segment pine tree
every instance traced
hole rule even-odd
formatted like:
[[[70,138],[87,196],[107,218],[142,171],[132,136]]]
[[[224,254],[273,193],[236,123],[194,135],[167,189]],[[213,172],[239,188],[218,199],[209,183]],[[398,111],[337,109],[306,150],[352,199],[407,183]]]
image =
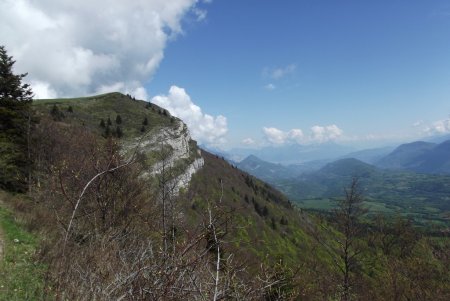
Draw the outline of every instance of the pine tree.
[[[0,172],[0,188],[6,189],[12,191],[25,191],[27,182],[30,178],[31,170],[31,165],[29,144],[32,117],[31,114],[31,105],[33,94],[29,84],[23,84],[22,80],[27,74],[22,74],[14,75],[13,70],[14,60],[8,55],[4,46],[0,46]]]
[[[122,119],[120,115],[117,115],[116,118],[116,124],[121,124],[122,123]]]
[[[145,117],[142,123],[145,127],[146,126],[148,125],[148,119],[149,118]]]
[[[55,103],[52,108],[50,113],[53,118],[53,120],[57,121],[61,121],[65,116],[63,112],[59,110],[58,105],[57,107]]]
[[[100,122],[100,127],[105,128],[106,124],[105,126],[105,122],[103,118],[102,118]]]
[[[110,117],[108,117],[107,121],[107,125],[109,126],[113,125],[112,124]]]

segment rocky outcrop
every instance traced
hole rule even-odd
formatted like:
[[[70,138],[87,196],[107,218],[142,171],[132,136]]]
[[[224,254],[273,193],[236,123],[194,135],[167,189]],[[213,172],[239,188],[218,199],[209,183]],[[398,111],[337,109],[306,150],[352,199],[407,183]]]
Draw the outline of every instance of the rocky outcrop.
[[[175,120],[173,127],[166,127],[155,129],[149,132],[142,138],[138,141],[133,142],[129,147],[130,150],[138,147],[139,150],[147,155],[154,156],[156,160],[150,169],[146,174],[148,176],[154,176],[166,172],[170,172],[172,177],[171,184],[173,193],[178,194],[180,189],[187,188],[193,175],[204,166],[204,160],[201,155],[201,151],[197,147],[195,141],[193,141],[186,125],[180,120]]]

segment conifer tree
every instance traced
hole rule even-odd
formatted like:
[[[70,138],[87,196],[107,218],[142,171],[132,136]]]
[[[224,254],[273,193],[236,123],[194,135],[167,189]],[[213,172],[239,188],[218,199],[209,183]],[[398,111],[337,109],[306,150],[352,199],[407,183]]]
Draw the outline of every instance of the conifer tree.
[[[0,188],[15,191],[25,191],[27,182],[30,178],[31,168],[30,151],[29,146],[31,123],[31,105],[33,94],[29,85],[22,83],[22,79],[28,74],[19,74],[17,75],[13,73],[13,66],[15,62],[12,57],[8,55],[4,46],[0,46],[0,172]]]

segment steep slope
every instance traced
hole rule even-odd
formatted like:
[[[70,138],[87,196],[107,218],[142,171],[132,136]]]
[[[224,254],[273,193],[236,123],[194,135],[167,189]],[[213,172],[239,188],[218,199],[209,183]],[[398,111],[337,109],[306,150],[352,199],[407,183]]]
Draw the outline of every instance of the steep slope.
[[[179,203],[183,209],[182,214],[193,227],[200,224],[208,206],[219,203],[223,210],[230,215],[228,249],[245,261],[252,262],[255,268],[269,255],[272,262],[282,257],[285,262],[299,263],[316,257],[311,251],[315,244],[308,231],[313,223],[307,215],[299,213],[282,193],[248,174],[232,166],[224,160],[198,148],[195,141],[191,139],[187,128],[182,121],[172,116],[162,108],[142,101],[137,101],[119,92],[84,98],[48,100],[37,101],[34,105],[39,117],[50,116],[62,125],[81,124],[99,135],[106,136],[111,135],[120,141],[126,156],[131,156],[134,151],[138,150],[139,155],[144,157],[143,164],[150,182],[155,181],[153,176],[164,171],[176,172],[172,183],[176,184],[175,195],[181,190],[178,196]],[[259,164],[266,163],[251,156],[246,162],[255,169]],[[283,169],[283,166],[268,163],[267,171],[273,168]],[[122,136],[118,137],[116,130],[121,127]],[[110,133],[105,133],[109,123]],[[107,126],[101,126],[102,119]],[[120,115],[120,124],[116,121]]]
[[[196,142],[192,140],[186,125],[180,120],[172,116],[165,110],[153,104],[133,99],[129,96],[118,93],[110,93],[96,96],[81,98],[40,100],[33,103],[39,117],[50,116],[56,121],[65,124],[83,125],[93,132],[104,137],[110,136],[115,137],[121,141],[124,153],[129,157],[136,151],[145,157],[145,163],[148,168],[146,174],[153,175],[158,173],[164,168],[170,168],[176,170],[177,176],[174,180],[176,193],[180,188],[186,188],[192,175],[203,166],[203,161],[198,150]]]
[[[314,240],[308,230],[314,223],[307,214],[300,213],[284,195],[270,186],[248,174],[232,166],[217,156],[202,150],[202,155],[205,159],[205,166],[193,177],[190,188],[187,194],[190,208],[195,220],[200,219],[202,208],[206,207],[208,202],[214,202],[221,200],[222,205],[231,213],[231,223],[230,246],[235,252],[239,253],[250,262],[256,263],[261,260],[267,260],[282,259],[289,263],[297,263],[311,260],[315,257],[311,252],[315,245]],[[323,259],[327,257],[320,248],[316,251],[322,253]]]

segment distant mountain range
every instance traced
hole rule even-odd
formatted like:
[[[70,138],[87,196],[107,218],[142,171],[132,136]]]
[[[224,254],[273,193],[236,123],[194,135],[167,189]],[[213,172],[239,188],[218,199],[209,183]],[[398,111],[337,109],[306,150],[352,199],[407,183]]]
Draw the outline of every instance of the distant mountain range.
[[[251,155],[241,161],[235,164],[238,168],[247,172],[261,179],[270,183],[275,183],[281,179],[288,179],[296,177],[306,172],[311,172],[316,170],[324,166],[324,165],[330,161],[323,161],[319,160],[296,164],[284,165],[277,163],[273,163],[265,161],[253,155]]]
[[[419,141],[401,145],[385,157],[376,162],[377,166],[382,168],[398,170],[408,170],[421,173],[442,174],[450,174],[450,139],[439,144],[428,142]]]
[[[345,155],[341,157],[341,159],[350,158],[354,158],[366,163],[373,164],[377,162],[387,155],[395,149],[395,147],[391,146],[386,147],[369,149],[366,149],[350,153]]]
[[[302,207],[329,210],[333,205],[332,199],[343,197],[345,187],[347,187],[354,177],[358,177],[363,194],[367,201],[367,205],[375,212],[393,213],[398,212],[413,218],[418,222],[437,221],[445,224],[449,223],[448,216],[450,209],[450,175],[439,175],[382,169],[353,158],[337,160],[314,172],[305,173],[297,177],[285,180],[280,179],[271,183]]]
[[[310,161],[323,160],[329,160],[336,159],[349,153],[355,151],[355,148],[334,143],[335,142],[328,142],[328,143],[304,145],[294,144],[279,146],[270,146],[258,149],[254,148],[235,148],[228,151],[216,150],[208,148],[202,147],[216,154],[234,162],[239,162],[251,155],[253,155],[265,161],[284,164],[297,164]]]
[[[414,219],[423,221],[432,220],[447,223],[447,216],[450,209],[450,139],[439,144],[420,141],[400,145],[394,149],[389,147],[359,151],[347,154],[335,161],[327,160],[311,161],[300,164],[285,165],[268,162],[254,155],[249,156],[240,162],[235,163],[237,167],[273,185],[286,194],[290,199],[307,208],[329,210],[333,204],[330,200],[343,195],[343,188],[347,186],[355,176],[359,178],[363,193],[369,202],[371,207],[383,212],[400,212],[411,215]]]

